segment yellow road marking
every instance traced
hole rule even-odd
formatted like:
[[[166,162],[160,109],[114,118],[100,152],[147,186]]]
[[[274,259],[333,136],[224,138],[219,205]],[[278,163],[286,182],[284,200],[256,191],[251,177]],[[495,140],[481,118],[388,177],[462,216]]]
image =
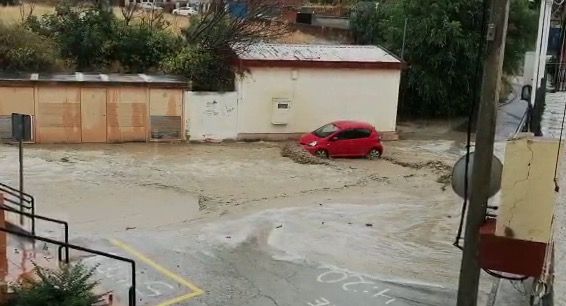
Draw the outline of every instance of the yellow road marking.
[[[185,286],[191,290],[191,293],[177,297],[173,299],[163,302],[156,306],[168,306],[176,304],[204,294],[204,291],[189,281],[174,273],[162,266],[158,264],[130,246],[118,240],[114,239],[110,239],[111,243],[127,252],[128,253],[138,258],[138,259],[151,267],[169,278]]]

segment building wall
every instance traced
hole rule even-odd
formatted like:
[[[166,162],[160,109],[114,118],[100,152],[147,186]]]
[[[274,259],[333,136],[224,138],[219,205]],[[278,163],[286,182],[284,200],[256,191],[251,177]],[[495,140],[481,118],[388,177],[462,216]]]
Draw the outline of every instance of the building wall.
[[[495,234],[499,236],[528,241],[547,243],[552,239],[552,228],[557,192],[555,191],[554,174],[559,143],[557,139],[536,138],[521,138],[508,141],[506,146],[505,163],[502,175],[501,190],[501,203],[499,207]]]
[[[337,120],[345,119],[366,121],[376,126],[379,131],[386,132],[394,132],[396,128],[396,122],[400,74],[399,70],[342,69],[284,68],[265,68],[251,68],[249,73],[239,80],[238,88],[239,92],[238,131],[242,135],[251,134],[282,133],[287,134],[307,132],[317,128],[326,123]],[[290,114],[287,125],[272,125],[273,98],[285,98],[291,101]]]
[[[236,139],[238,134],[238,123],[237,108],[238,104],[236,92],[216,93],[218,92],[187,92],[185,112],[185,118],[187,118],[188,135],[188,139],[192,141],[213,141],[231,139]]]

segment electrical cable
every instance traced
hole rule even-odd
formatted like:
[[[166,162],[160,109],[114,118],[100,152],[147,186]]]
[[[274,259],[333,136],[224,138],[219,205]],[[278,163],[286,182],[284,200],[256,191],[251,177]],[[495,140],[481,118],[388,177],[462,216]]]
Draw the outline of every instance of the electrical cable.
[[[474,81],[475,89],[472,95],[472,101],[468,118],[466,152],[464,183],[464,200],[462,205],[461,216],[458,230],[455,241],[453,245],[463,251],[463,247],[459,243],[462,236],[464,221],[468,205],[469,183],[469,166],[470,162],[471,146],[472,124],[478,103],[478,93],[481,87],[481,80],[483,64],[483,59],[485,44],[485,37],[487,33],[486,25],[488,2],[487,0],[483,0],[480,34],[480,39],[477,51],[476,68]]]

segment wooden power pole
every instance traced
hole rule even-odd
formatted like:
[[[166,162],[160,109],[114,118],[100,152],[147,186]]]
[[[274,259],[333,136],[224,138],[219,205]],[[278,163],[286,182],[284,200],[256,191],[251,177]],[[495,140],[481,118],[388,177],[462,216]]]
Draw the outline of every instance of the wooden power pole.
[[[466,221],[464,241],[464,249],[459,280],[458,301],[457,306],[477,306],[478,289],[481,269],[479,262],[479,233],[480,227],[485,220],[489,191],[492,161],[496,124],[496,114],[501,82],[509,11],[509,0],[490,0],[489,21],[487,26],[487,49],[482,80],[481,95],[476,135],[476,141],[471,184],[470,203]]]

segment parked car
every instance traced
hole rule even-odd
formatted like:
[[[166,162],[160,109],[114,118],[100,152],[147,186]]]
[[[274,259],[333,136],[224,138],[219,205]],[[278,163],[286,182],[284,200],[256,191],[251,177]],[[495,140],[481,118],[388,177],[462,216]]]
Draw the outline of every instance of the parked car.
[[[365,156],[370,159],[378,159],[383,153],[383,147],[380,135],[373,126],[367,123],[355,121],[336,121],[325,125],[314,131],[301,137],[300,144],[308,151],[312,154],[322,158],[335,157],[348,157]]]
[[[152,2],[143,2],[140,7],[141,9],[146,10],[159,11],[163,10],[163,8],[159,6]]]
[[[198,15],[198,11],[195,8],[191,7],[179,7],[181,8],[174,9],[172,13],[173,15],[188,16],[193,16]]]

